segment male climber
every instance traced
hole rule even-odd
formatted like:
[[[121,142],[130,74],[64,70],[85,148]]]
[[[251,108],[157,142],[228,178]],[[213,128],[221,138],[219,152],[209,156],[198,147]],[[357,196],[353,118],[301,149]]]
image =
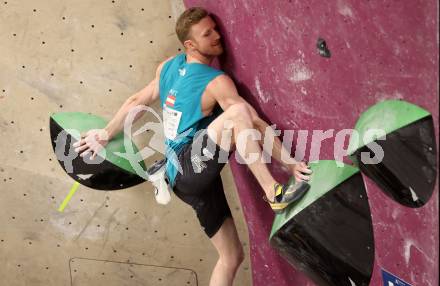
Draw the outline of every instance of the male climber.
[[[210,285],[231,285],[237,270],[244,258],[243,250],[236,229],[223,189],[220,173],[234,147],[242,158],[248,158],[249,153],[262,155],[262,141],[247,140],[243,141],[242,133],[252,129],[259,130],[263,135],[270,129],[268,124],[260,118],[255,110],[239,95],[231,78],[219,70],[209,66],[214,58],[222,54],[223,50],[216,24],[207,11],[201,8],[195,7],[187,10],[180,16],[176,24],[176,33],[186,51],[161,63],[156,70],[156,77],[144,88],[127,99],[115,116],[104,129],[90,131],[78,142],[76,151],[83,156],[90,154],[92,159],[96,156],[98,150],[122,130],[125,118],[131,109],[139,105],[150,105],[159,98],[163,109],[166,152],[166,175],[174,193],[186,203],[192,206],[196,213],[201,225],[219,253],[219,258],[210,278]],[[311,171],[305,163],[285,164],[292,173],[295,179],[284,185],[277,183],[262,160],[244,160],[264,191],[270,207],[276,212],[281,212],[288,204],[297,202],[310,187],[306,182]],[[289,158],[295,162],[276,136],[273,147],[269,152],[276,160],[282,162],[281,158]]]

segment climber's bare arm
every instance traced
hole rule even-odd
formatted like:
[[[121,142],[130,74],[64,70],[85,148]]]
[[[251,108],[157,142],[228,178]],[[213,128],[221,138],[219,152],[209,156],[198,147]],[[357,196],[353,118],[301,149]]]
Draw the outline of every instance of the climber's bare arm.
[[[95,158],[100,149],[107,145],[109,141],[123,129],[125,119],[131,109],[139,105],[150,105],[159,98],[159,84],[160,74],[163,66],[170,58],[160,64],[156,70],[154,79],[145,87],[128,98],[119,109],[113,118],[104,129],[94,129],[90,130],[81,136],[81,139],[72,146],[76,147],[75,151],[81,154],[82,158],[88,154],[91,153],[91,159]],[[142,116],[144,112],[141,111],[136,114],[134,121],[135,121]]]
[[[159,84],[160,74],[163,66],[170,58],[160,64],[156,70],[155,78],[145,87],[139,91],[128,98],[121,107],[118,111],[114,117],[108,124],[105,129],[108,133],[110,139],[112,138],[121,131],[123,127],[124,121],[127,115],[132,108],[139,105],[144,105],[149,106],[159,98]],[[145,112],[138,112],[133,120],[135,121],[142,116]]]

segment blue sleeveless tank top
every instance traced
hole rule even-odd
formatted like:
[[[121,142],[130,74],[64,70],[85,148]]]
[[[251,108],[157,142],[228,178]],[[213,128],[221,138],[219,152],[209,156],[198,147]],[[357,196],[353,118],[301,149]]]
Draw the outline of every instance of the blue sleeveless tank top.
[[[186,63],[186,54],[183,53],[178,55],[164,64],[160,73],[159,88],[161,105],[163,109],[163,119],[165,138],[165,155],[167,159],[166,168],[166,174],[171,185],[174,186],[174,181],[178,171],[179,165],[177,157],[183,146],[192,142],[196,132],[207,127],[221,112],[221,108],[218,105],[213,114],[206,116],[202,113],[201,98],[208,84],[216,77],[224,72],[204,64],[198,63]]]

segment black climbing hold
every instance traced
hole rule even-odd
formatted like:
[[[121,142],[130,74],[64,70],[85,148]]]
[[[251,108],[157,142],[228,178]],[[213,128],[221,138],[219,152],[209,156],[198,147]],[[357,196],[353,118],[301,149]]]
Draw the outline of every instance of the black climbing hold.
[[[318,52],[322,57],[330,58],[331,56],[331,54],[328,48],[325,40],[321,38],[318,38],[317,42],[317,46]]]
[[[310,181],[311,189],[302,201],[295,205],[287,207],[284,213],[277,215],[274,221],[270,238],[270,244],[275,249],[291,264],[304,273],[317,285],[324,286],[349,286],[356,285],[369,286],[373,271],[375,252],[371,210],[362,176],[357,168],[347,165],[339,167],[335,161],[318,161],[310,164],[314,174]]]
[[[92,129],[103,128],[107,123],[104,119],[86,113],[74,112],[68,112],[64,113],[55,113],[50,118],[50,134],[53,149],[61,166],[66,173],[76,181],[88,187],[98,190],[103,190],[108,191],[124,189],[141,183],[145,181],[137,172],[128,160],[115,154],[130,152],[137,155],[138,150],[134,144],[132,144],[133,152],[125,149],[123,133],[119,134],[105,147],[105,158],[98,154],[103,161],[92,164],[88,162],[76,152],[74,150],[73,144],[79,140],[79,136],[69,132],[72,130],[77,130],[78,134]],[[139,166],[144,173],[146,169],[145,163],[138,157]],[[82,178],[81,174],[90,175]]]
[[[373,180],[385,194],[399,203],[407,207],[418,208],[424,206],[431,198],[435,190],[437,178],[437,149],[433,116],[426,110],[418,106],[402,100],[385,100],[372,106],[362,113],[354,129],[360,133],[359,138],[368,138],[364,135],[370,130],[382,130],[384,134],[373,137],[362,143],[351,140],[348,153],[353,162],[359,167],[361,171]]]
[[[363,164],[361,158],[361,154],[365,153],[374,158],[374,151],[367,145],[355,152],[356,159],[362,172],[364,173],[380,186],[384,193],[398,202],[408,207],[417,208],[424,206],[430,199],[435,189],[437,170],[436,162],[437,154],[435,139],[434,123],[432,116],[428,116],[411,124],[386,135],[386,140],[376,142],[382,149],[385,155],[382,161],[377,164]]]

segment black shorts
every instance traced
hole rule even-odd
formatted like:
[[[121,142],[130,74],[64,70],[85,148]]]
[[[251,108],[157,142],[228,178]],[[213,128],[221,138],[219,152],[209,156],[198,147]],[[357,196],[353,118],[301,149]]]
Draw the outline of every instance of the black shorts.
[[[203,132],[193,140],[191,144],[185,145],[177,157],[182,168],[182,173],[177,173],[173,190],[177,197],[191,206],[195,211],[201,225],[208,237],[212,238],[221,227],[226,218],[232,217],[224,192],[220,173],[226,162],[232,152],[226,152],[217,145],[208,136],[206,132]]]

